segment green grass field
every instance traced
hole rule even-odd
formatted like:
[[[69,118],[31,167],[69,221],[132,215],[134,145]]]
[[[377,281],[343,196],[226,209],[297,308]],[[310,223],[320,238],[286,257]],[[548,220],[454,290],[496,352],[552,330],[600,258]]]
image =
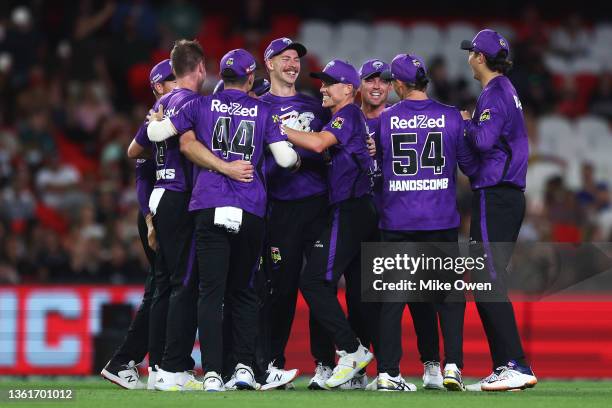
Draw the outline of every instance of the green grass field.
[[[38,379],[20,381],[13,379],[0,379],[0,407],[39,407],[53,406],[105,408],[131,407],[135,408],[172,407],[188,408],[193,407],[234,407],[243,408],[260,407],[305,408],[310,407],[323,408],[332,407],[336,408],[437,407],[501,408],[510,406],[517,408],[610,407],[612,402],[612,381],[542,381],[535,389],[519,392],[495,393],[453,393],[442,391],[426,391],[422,390],[412,393],[383,393],[359,391],[310,391],[306,389],[306,380],[302,379],[296,382],[296,390],[290,391],[205,393],[201,392],[179,393],[165,393],[142,390],[134,391],[126,391],[104,380],[91,378],[78,381],[59,379],[42,380]],[[8,389],[73,389],[75,398],[71,401],[11,401],[7,399]],[[416,384],[421,384],[416,378],[411,380]]]

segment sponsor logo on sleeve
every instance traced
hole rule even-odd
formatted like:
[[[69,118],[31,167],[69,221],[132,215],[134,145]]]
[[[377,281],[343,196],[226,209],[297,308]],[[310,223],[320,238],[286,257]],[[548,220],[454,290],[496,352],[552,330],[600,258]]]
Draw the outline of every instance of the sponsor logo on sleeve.
[[[484,109],[481,113],[479,118],[479,122],[482,122],[487,121],[491,119],[491,114],[490,109]]]
[[[331,126],[333,128],[338,129],[342,129],[343,123],[344,123],[344,119],[341,117],[337,117],[332,121]]]
[[[282,260],[280,252],[280,249],[277,247],[271,247],[271,258],[273,263],[275,264],[281,261]]]

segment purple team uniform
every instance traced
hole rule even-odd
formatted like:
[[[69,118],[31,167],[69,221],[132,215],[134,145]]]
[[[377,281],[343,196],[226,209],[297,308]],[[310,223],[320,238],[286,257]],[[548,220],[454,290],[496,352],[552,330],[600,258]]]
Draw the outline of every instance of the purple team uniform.
[[[464,136],[464,124],[459,112],[456,108],[429,100],[404,100],[385,110],[380,117],[380,150],[382,154],[382,207],[380,217],[380,228],[384,230],[409,231],[420,230],[439,230],[455,228],[459,225],[459,216],[456,205],[456,168],[458,163],[466,175],[472,174],[477,166],[477,161]]]
[[[136,137],[136,141],[143,147],[150,147],[154,148],[154,158],[156,166],[156,179],[155,187],[172,191],[183,192],[190,191],[192,182],[192,164],[184,157],[180,151],[179,137],[173,137],[161,142],[154,143],[149,140],[146,133],[139,132]],[[153,107],[153,110],[157,110],[160,104],[164,106],[164,116],[171,118],[175,116],[179,113],[186,103],[199,96],[199,94],[188,89],[182,88],[176,88],[158,100]]]
[[[229,89],[210,96],[201,96],[189,103],[175,115],[169,117],[179,134],[193,129],[199,141],[220,158],[229,161],[241,159],[251,161],[255,169],[253,182],[245,183],[230,179],[219,173],[198,167],[194,170],[194,183],[191,200],[189,206],[189,211],[226,206],[237,207],[263,218],[266,206],[265,165],[264,151],[265,145],[285,140],[287,136],[281,135],[279,126],[275,124],[270,113],[270,105],[253,98],[240,90]]]
[[[272,200],[292,200],[321,195],[327,193],[326,170],[322,156],[297,146],[294,148],[301,158],[302,162],[300,170],[296,172],[281,168],[276,164],[269,153],[266,154],[266,176],[268,183],[268,192]],[[271,115],[275,123],[280,123],[289,118],[298,117],[303,131],[319,131],[328,120],[330,115],[329,111],[321,107],[321,103],[314,98],[303,94],[287,97],[276,96],[268,92],[259,99],[271,104]]]

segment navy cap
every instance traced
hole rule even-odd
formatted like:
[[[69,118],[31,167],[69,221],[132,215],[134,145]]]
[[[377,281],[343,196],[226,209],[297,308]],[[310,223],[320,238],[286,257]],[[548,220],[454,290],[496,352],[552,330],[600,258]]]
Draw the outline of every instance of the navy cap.
[[[480,52],[484,54],[488,57],[494,58],[502,50],[506,51],[506,57],[508,57],[510,52],[509,45],[505,38],[495,31],[490,29],[484,29],[479,32],[476,35],[471,41],[467,40],[462,41],[461,45],[461,49],[472,51]]]
[[[172,70],[171,59],[165,59],[160,62],[153,67],[150,73],[150,83],[153,88],[155,83],[161,83],[161,82],[174,80],[175,78],[174,74]]]
[[[352,65],[347,62],[338,59],[334,59],[326,65],[322,72],[316,72],[310,73],[311,77],[319,79],[326,83],[331,84],[339,83],[350,84],[356,89],[360,86],[361,80],[357,71]]]
[[[426,75],[426,67],[422,58],[416,55],[404,54],[399,54],[391,61],[390,69],[381,74],[381,78],[387,80],[398,80],[406,83],[415,84],[418,78],[418,74],[420,70]]]
[[[247,76],[255,70],[256,66],[256,62],[253,56],[247,51],[243,49],[234,49],[225,54],[222,58],[220,64],[220,72],[223,76],[234,77],[240,77]]]
[[[274,40],[269,44],[264,53],[264,60],[267,60],[283,52],[288,49],[292,49],[295,50],[300,58],[306,55],[307,51],[304,45],[293,41],[287,37],[283,37]]]
[[[359,70],[359,74],[361,79],[366,79],[372,76],[383,74],[381,73],[390,69],[390,65],[378,59],[370,59],[365,61]]]

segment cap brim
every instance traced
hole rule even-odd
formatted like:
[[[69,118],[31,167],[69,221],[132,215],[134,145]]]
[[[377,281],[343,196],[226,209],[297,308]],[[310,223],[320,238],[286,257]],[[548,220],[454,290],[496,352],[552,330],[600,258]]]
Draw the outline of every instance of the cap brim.
[[[471,41],[467,40],[463,40],[461,43],[460,47],[461,49],[470,51],[474,49],[474,47]]]
[[[331,76],[324,72],[312,72],[311,74],[310,72],[310,77],[318,79],[326,83],[331,84],[339,83],[341,81],[339,81]]]
[[[382,72],[381,72],[376,71],[371,73],[367,75],[366,75],[359,77],[363,80],[365,80],[370,78],[374,78],[382,75]]]
[[[270,56],[269,58],[271,58],[280,54],[289,49],[294,49],[297,53],[299,58],[300,58],[307,54],[307,50],[305,46],[300,43],[293,42],[282,49],[276,53]]]
[[[383,71],[380,75],[381,80],[390,81],[394,80],[394,77],[391,71],[389,70],[385,71]]]

